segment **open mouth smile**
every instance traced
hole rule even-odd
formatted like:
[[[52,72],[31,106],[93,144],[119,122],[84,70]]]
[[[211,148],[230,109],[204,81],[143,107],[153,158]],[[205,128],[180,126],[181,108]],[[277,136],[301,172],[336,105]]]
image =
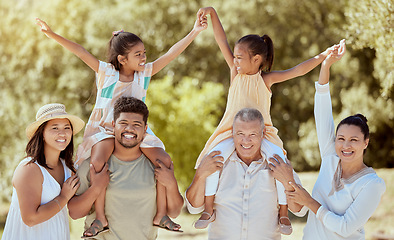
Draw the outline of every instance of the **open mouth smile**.
[[[350,156],[355,152],[353,151],[341,151],[342,155],[346,157]]]
[[[251,146],[249,146],[247,147],[241,144],[241,147],[245,149],[251,149],[253,145]]]
[[[121,136],[127,140],[132,140],[137,138],[137,135],[136,134],[128,133],[123,133]]]

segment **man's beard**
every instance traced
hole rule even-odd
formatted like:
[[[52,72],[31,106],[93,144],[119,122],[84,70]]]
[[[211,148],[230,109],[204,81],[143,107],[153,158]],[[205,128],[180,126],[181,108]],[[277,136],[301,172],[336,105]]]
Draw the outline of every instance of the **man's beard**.
[[[131,144],[127,145],[129,144],[124,144],[124,143],[118,140],[118,141],[120,144],[122,146],[126,148],[133,148],[139,144],[139,142],[137,143]]]
[[[122,134],[120,139],[116,139],[119,143],[120,145],[126,148],[133,148],[137,146],[141,141],[138,141],[137,136],[136,137],[136,142],[128,144],[126,144],[122,142],[122,137],[123,139]]]

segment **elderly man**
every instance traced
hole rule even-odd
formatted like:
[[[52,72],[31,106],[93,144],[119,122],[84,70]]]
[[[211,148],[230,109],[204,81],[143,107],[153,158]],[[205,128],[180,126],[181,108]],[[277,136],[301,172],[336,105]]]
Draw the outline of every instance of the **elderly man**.
[[[116,101],[114,108],[114,126],[115,144],[113,153],[101,172],[97,173],[92,169],[89,159],[85,160],[78,169],[81,184],[76,194],[69,203],[70,216],[74,219],[86,216],[85,229],[89,227],[95,218],[94,210],[91,210],[93,203],[103,189],[103,182],[108,181],[108,175],[105,171],[109,170],[109,182],[106,192],[105,212],[109,226],[109,231],[103,231],[93,239],[157,239],[157,229],[151,224],[156,212],[156,182],[154,177],[166,187],[167,195],[167,212],[169,216],[174,217],[178,216],[183,205],[183,199],[179,192],[177,183],[172,170],[159,163],[162,167],[155,170],[154,166],[140,150],[140,146],[147,128],[147,120],[149,112],[145,104],[136,98],[128,97],[122,97]]]
[[[233,137],[235,148],[234,153],[222,163],[224,159],[218,156],[219,152],[213,152],[206,156],[198,168],[192,183],[186,192],[186,201],[189,212],[197,214],[204,209],[205,178],[219,169],[223,169],[220,176],[218,189],[215,198],[216,220],[210,224],[209,233],[209,239],[248,239],[252,240],[259,239],[280,239],[280,234],[278,230],[278,207],[275,181],[269,168],[268,158],[275,153],[283,152],[280,148],[263,138],[264,120],[260,112],[256,109],[245,108],[239,111],[234,118],[233,129]],[[300,206],[289,202],[289,208],[296,212],[300,211]],[[288,183],[289,179],[294,182],[294,178],[286,179],[286,183],[282,182],[287,190],[294,190]],[[264,152],[260,151],[262,146]]]

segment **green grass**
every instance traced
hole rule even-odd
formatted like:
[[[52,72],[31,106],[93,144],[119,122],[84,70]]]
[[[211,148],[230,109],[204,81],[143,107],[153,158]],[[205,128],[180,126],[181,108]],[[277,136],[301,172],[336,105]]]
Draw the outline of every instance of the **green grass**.
[[[394,169],[378,169],[377,172],[379,176],[383,178],[386,184],[386,191],[377,209],[369,220],[365,226],[366,235],[366,239],[372,239],[373,234],[380,232],[383,232],[388,235],[394,236],[394,188],[390,186],[394,179]],[[192,223],[200,216],[196,215],[191,215],[185,212],[183,212],[175,221],[183,226],[184,233],[174,233],[163,230],[159,230],[159,235],[158,239],[173,239],[198,240],[207,239],[207,230],[197,230],[192,227]],[[282,236],[282,239],[287,240],[302,239],[302,235],[305,224],[306,218],[299,218],[292,216],[291,217],[293,228],[293,233],[289,236]],[[308,172],[299,174],[304,187],[310,192],[311,192],[317,177],[317,172]],[[79,239],[83,231],[83,219],[75,220],[70,219],[71,239]],[[7,205],[1,205],[0,218],[0,237],[1,237],[3,230]]]

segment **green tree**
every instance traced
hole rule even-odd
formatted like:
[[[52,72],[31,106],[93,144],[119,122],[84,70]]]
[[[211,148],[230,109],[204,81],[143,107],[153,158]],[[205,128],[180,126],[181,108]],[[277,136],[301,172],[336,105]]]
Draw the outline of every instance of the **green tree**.
[[[348,23],[345,27],[349,39],[353,44],[354,48],[358,49],[369,48],[374,50],[376,57],[373,62],[374,69],[373,72],[373,76],[380,81],[382,95],[386,98],[393,98],[394,74],[394,51],[393,47],[394,41],[394,0],[388,0],[375,1],[371,0],[361,0],[355,4],[349,3],[345,9],[345,13]]]
[[[224,89],[221,84],[206,82],[199,86],[199,80],[185,77],[178,83],[174,87],[173,77],[166,77],[166,78],[152,82],[148,92],[147,103],[151,113],[149,117],[149,124],[154,132],[164,143],[167,151],[171,156],[173,160],[175,168],[175,175],[183,188],[187,187],[194,175],[194,168],[196,160],[205,143],[213,132],[218,124],[217,120],[223,112],[224,100],[223,102]]]

